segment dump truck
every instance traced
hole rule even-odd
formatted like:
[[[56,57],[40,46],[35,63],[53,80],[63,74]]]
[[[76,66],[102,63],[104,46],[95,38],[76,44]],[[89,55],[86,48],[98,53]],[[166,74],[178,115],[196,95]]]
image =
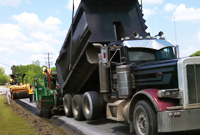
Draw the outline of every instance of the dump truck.
[[[34,89],[34,95],[36,103],[37,109],[37,113],[39,116],[43,116],[47,118],[49,118],[55,113],[63,111],[63,99],[60,93],[59,86],[57,78],[57,74],[56,71],[52,71],[51,73],[48,73],[45,75],[34,76],[32,85]]]
[[[13,80],[12,84],[10,81],[9,85],[10,93],[12,99],[28,98],[29,97],[28,92],[28,90],[29,84],[24,84],[24,80],[23,80],[25,75],[27,74],[14,74],[10,75],[10,76]]]
[[[100,118],[102,114],[106,114],[107,119],[130,123],[130,133],[134,132],[138,135],[153,135],[160,133],[200,129],[199,117],[200,111],[200,86],[199,82],[200,64],[200,57],[191,57],[179,58],[179,49],[178,45],[174,45],[171,41],[166,40],[161,31],[157,36],[152,36],[146,32],[147,27],[143,18],[142,7],[137,0],[82,0],[72,21],[71,25],[56,61],[56,66],[60,88],[60,92],[63,99],[64,110],[67,117],[73,117],[77,120],[96,120]]]

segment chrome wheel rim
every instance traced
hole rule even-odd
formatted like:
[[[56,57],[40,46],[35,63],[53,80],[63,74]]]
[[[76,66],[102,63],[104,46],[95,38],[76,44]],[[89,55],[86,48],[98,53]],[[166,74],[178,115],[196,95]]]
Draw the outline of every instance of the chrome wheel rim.
[[[141,135],[143,135],[147,134],[148,130],[149,127],[147,126],[149,126],[147,117],[145,113],[143,112],[145,111],[139,110],[138,110],[136,114],[136,124],[138,131]]]
[[[74,115],[78,115],[78,105],[76,101],[74,99],[72,106],[73,104],[73,111]]]
[[[65,100],[64,105],[64,109],[67,114],[69,110],[69,108],[68,110],[69,106],[67,100]]]
[[[88,98],[85,98],[84,103],[84,109],[86,114],[89,115],[90,113],[90,104]]]

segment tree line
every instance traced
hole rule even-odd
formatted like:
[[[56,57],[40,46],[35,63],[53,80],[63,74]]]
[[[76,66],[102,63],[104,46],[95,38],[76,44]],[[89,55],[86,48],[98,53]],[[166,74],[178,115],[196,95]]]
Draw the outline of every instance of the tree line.
[[[0,85],[5,85],[5,82],[6,84],[8,80],[8,76],[5,74],[5,70],[1,67],[0,68]]]
[[[40,67],[40,63],[37,59],[37,61],[33,61],[32,64],[26,65],[22,65],[16,66],[16,70],[15,74],[21,74],[19,75],[26,74],[24,77],[23,83],[27,84],[31,84],[32,82],[32,78],[35,76],[42,75],[43,73],[42,68],[45,66]],[[19,82],[22,82],[22,76],[17,76],[19,77],[15,79]]]
[[[14,75],[15,74],[20,74],[16,80],[21,83],[30,84],[32,83],[34,75],[35,76],[43,75],[43,67],[47,68],[47,67],[43,65],[44,66],[40,66],[40,62],[37,60],[38,61],[33,61],[32,64],[27,65],[23,65],[15,66],[16,67]],[[27,74],[24,76],[23,83],[22,80],[22,76],[20,75],[25,74]],[[52,70],[56,70],[55,66],[54,68],[53,66]]]

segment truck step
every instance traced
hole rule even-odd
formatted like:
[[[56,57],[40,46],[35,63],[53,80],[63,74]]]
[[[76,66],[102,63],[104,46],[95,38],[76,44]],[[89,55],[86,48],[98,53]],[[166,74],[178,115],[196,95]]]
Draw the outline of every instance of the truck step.
[[[129,105],[129,101],[127,100],[117,100],[117,101],[110,103],[107,104],[106,115],[107,115],[107,119],[109,119],[117,121],[123,121],[127,120],[127,114],[122,113],[122,112],[126,112],[128,113],[128,110],[127,110]],[[126,109],[127,111],[122,111],[122,110]]]

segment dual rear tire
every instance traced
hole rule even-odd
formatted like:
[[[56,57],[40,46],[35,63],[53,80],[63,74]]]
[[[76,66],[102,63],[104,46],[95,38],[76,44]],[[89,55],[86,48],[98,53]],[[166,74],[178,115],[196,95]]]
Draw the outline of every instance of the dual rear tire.
[[[63,102],[65,115],[68,117],[72,117],[73,116],[72,109],[72,96],[70,94],[66,94],[64,97]]]
[[[83,99],[82,95],[74,95],[72,99],[72,111],[73,115],[76,120],[80,121],[85,119],[85,117],[83,113],[82,104],[82,97]]]
[[[70,94],[66,94],[64,97],[63,101],[64,106],[64,110],[67,117],[72,117],[73,115],[75,119],[79,121],[82,120],[86,119],[89,120],[95,120],[99,118],[101,114],[103,106],[99,97],[98,93],[94,91],[90,91],[88,92],[84,92],[86,93],[82,96],[83,95],[74,95],[72,99],[72,96]]]
[[[98,119],[101,115],[103,106],[98,93],[94,91],[88,91],[90,92],[85,92],[83,96],[81,95],[74,95],[72,99],[72,96],[68,94],[65,95],[64,100],[65,113],[67,117],[71,116],[73,115],[75,119],[79,121],[82,120],[86,119],[89,120],[94,120]],[[149,100],[140,100],[142,101],[138,101],[134,108],[133,113],[133,121],[134,129],[137,135],[156,135],[158,134],[157,129],[157,122],[156,113],[153,106],[152,105]]]
[[[97,92],[93,91],[88,91],[90,92],[86,92],[83,97],[83,101],[82,103],[83,107],[83,111],[84,115],[85,116],[87,120],[95,120],[99,118],[102,112],[102,110],[103,106],[101,101]]]

